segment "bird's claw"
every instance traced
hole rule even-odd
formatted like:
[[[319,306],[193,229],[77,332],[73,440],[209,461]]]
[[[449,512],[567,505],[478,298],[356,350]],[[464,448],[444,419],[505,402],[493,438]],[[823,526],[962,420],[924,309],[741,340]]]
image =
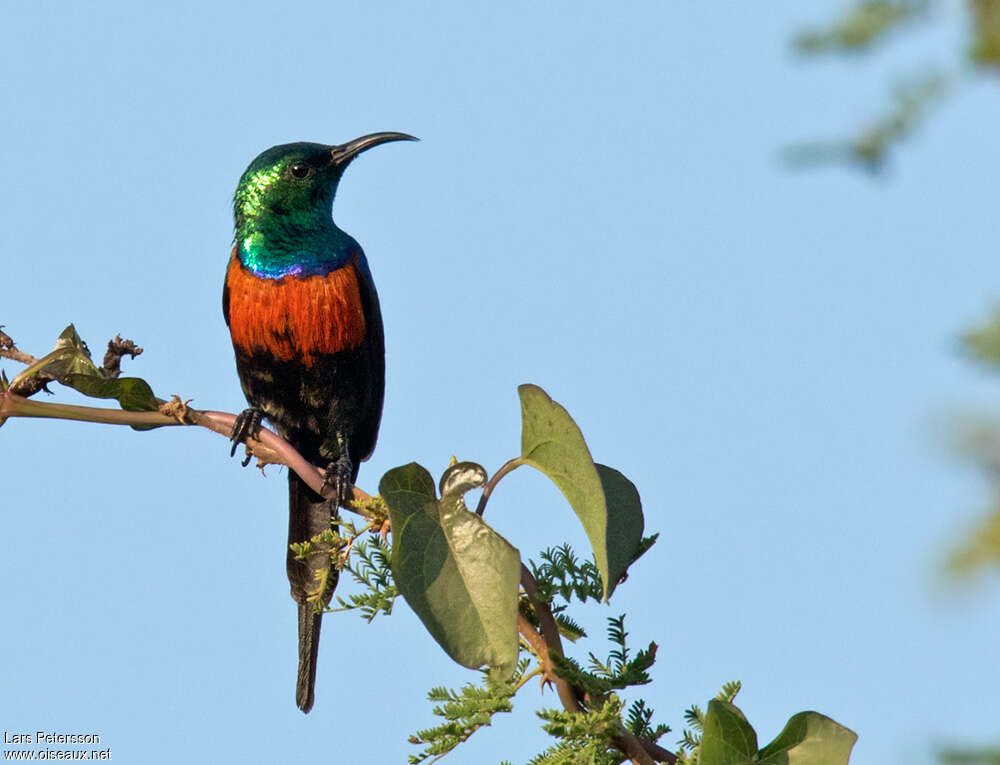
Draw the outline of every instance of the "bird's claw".
[[[230,438],[232,445],[230,456],[234,456],[239,445],[258,433],[263,419],[263,412],[256,408],[246,408],[236,418]],[[245,458],[241,464],[244,468],[248,465],[252,457],[248,450]]]
[[[336,499],[338,504],[349,502],[352,496],[353,486],[351,478],[353,470],[352,462],[347,454],[343,453],[336,461],[329,463],[326,469],[323,489],[325,495],[329,489],[330,496]]]

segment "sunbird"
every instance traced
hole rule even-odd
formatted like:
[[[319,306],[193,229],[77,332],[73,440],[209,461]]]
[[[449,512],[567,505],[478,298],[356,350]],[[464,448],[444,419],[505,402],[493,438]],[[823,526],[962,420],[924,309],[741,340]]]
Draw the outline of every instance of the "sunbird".
[[[334,491],[329,500],[312,491],[293,471],[289,471],[289,524],[286,566],[292,597],[298,605],[298,665],[295,703],[305,713],[313,707],[322,610],[331,599],[339,575],[328,553],[317,552],[299,561],[289,547],[330,529],[340,503],[349,501],[360,463],[374,451],[382,413],[385,375],[384,332],[378,297],[366,257],[357,241],[333,223],[332,204],[346,166],[361,152],[387,142],[418,139],[400,132],[377,132],[336,146],[302,142],[274,146],[257,156],[242,175],[234,196],[235,237],[223,288],[223,313],[231,334],[240,382],[250,407],[240,414],[232,433],[233,448],[258,430],[264,416],[274,425],[278,433],[312,463],[326,470],[326,485]]]

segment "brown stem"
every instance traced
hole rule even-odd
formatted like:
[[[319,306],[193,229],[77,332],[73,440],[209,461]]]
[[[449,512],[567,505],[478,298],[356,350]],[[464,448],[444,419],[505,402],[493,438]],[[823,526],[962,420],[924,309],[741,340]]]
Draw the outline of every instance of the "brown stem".
[[[625,752],[630,760],[637,765],[655,765],[656,760],[644,748],[641,741],[629,731],[625,730],[623,726],[619,725],[619,733],[611,739],[612,743],[623,752]]]
[[[649,763],[666,763],[674,765],[677,759],[676,755],[660,746],[654,742],[647,739],[643,739],[636,736],[621,726],[619,732],[612,740],[619,749],[626,752],[634,762]],[[646,759],[642,759],[640,755],[645,755]]]
[[[484,486],[476,511],[479,516],[483,515],[487,503],[492,493],[500,479],[524,463],[522,457],[518,457],[507,461],[489,480]]]
[[[554,685],[561,702],[566,710],[576,712],[583,711],[584,707],[577,697],[576,692],[569,682],[557,674],[554,670],[551,659],[551,654],[545,638],[534,628],[524,615],[519,613],[517,623],[519,632],[525,639],[539,660],[545,680]]]
[[[0,358],[8,358],[26,365],[29,365],[35,361],[34,357],[17,349],[13,340],[7,334],[2,331],[2,325],[0,325]]]
[[[23,352],[14,347],[6,348],[0,346],[0,358],[7,358],[24,364],[29,365],[35,361],[35,358],[29,354]]]

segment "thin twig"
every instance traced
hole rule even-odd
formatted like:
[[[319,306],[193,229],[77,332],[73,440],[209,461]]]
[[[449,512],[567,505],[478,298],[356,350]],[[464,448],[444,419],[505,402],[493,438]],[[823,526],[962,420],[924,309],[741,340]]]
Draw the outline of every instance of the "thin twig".
[[[480,516],[484,515],[485,508],[491,494],[498,483],[503,477],[518,467],[525,463],[521,456],[507,461],[489,480],[484,486],[475,512]]]
[[[6,333],[2,332],[2,325],[0,325],[0,358],[7,358],[24,364],[29,365],[35,361],[34,357],[17,349],[13,340]]]

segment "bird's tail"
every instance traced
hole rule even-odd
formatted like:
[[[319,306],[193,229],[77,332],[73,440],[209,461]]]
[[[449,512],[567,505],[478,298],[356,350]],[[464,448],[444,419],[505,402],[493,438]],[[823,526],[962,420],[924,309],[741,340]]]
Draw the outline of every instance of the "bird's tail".
[[[309,712],[313,705],[319,643],[323,608],[329,603],[337,583],[338,571],[332,566],[329,554],[320,549],[305,560],[298,560],[290,548],[287,555],[287,571],[293,599],[298,603],[298,667],[296,689],[296,704],[304,712]],[[336,500],[324,499],[310,489],[295,473],[289,472],[289,545],[307,541],[331,528],[331,522],[336,516]]]
[[[322,612],[317,612],[313,604],[298,604],[298,668],[296,688],[296,705],[307,714],[313,706],[319,643],[322,620]]]

